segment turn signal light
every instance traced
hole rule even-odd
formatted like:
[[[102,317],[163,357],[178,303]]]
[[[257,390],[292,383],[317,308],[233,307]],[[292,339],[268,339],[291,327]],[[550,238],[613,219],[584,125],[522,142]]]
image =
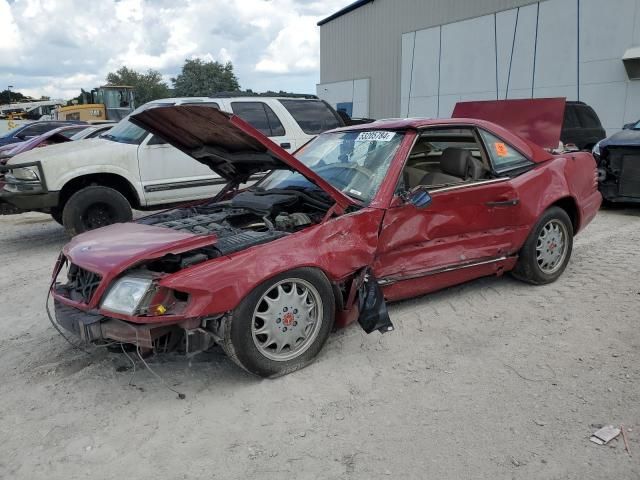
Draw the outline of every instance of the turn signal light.
[[[153,313],[156,315],[163,315],[167,312],[167,308],[164,305],[160,304],[153,307]]]

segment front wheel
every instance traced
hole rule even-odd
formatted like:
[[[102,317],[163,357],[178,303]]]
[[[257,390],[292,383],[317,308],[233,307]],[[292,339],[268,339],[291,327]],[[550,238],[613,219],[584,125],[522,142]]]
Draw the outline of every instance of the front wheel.
[[[513,276],[528,283],[539,285],[551,283],[557,280],[564,271],[569,261],[572,252],[573,242],[573,228],[572,223],[566,211],[558,207],[550,207],[540,218],[530,234],[520,252],[518,261],[515,268],[512,272]]]
[[[50,209],[50,214],[53,220],[58,223],[58,224],[63,225],[62,215],[62,211],[60,208],[54,207]]]
[[[91,230],[112,224],[131,221],[132,217],[132,209],[127,199],[118,191],[109,187],[97,186],[88,186],[74,193],[66,203],[62,213],[62,222],[67,233],[72,236]]]
[[[226,320],[224,335],[221,344],[226,354],[237,364],[249,372],[262,377],[275,377],[290,373],[306,366],[313,360],[323,347],[333,326],[335,313],[335,301],[330,283],[322,272],[309,268],[301,268],[286,272],[263,283],[244,299]]]

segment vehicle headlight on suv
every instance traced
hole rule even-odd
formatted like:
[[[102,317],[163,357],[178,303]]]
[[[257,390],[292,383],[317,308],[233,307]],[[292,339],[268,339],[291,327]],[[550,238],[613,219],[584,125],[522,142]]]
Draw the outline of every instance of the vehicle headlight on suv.
[[[144,278],[125,276],[115,282],[109,290],[101,305],[101,308],[115,313],[119,313],[129,315],[134,315],[138,310],[144,298],[151,288],[153,280]]]
[[[40,179],[36,167],[19,167],[11,169],[11,174],[16,180],[27,181],[39,181]]]
[[[601,143],[600,141],[596,143],[592,150],[592,154],[596,156],[600,156],[600,143]]]

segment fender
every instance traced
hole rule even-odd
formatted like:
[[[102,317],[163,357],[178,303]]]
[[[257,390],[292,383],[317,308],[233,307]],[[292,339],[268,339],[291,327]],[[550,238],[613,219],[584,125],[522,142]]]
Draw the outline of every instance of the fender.
[[[138,179],[131,178],[129,171],[116,165],[100,165],[98,166],[93,165],[74,170],[66,173],[57,181],[58,185],[61,185],[59,191],[61,191],[71,182],[80,178],[91,175],[107,174],[111,174],[119,176],[129,184],[131,188],[135,191],[141,206],[146,205],[144,194],[142,187]]]
[[[377,249],[379,227],[383,216],[383,210],[368,208],[337,217],[310,228],[266,244],[250,248],[232,255],[218,258],[179,272],[164,278],[159,285],[191,294],[191,298],[185,316],[190,317],[222,313],[235,309],[251,291],[266,280],[286,271],[302,267],[318,268],[327,276],[330,282],[344,281],[359,270],[370,265]],[[202,285],[202,289],[194,288],[194,285]],[[348,262],[336,260],[348,258]]]

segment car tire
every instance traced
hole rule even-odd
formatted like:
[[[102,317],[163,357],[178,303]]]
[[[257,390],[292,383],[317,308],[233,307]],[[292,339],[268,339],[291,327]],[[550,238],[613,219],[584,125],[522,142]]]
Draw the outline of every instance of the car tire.
[[[54,207],[55,208],[51,208],[50,213],[51,216],[54,221],[63,226],[62,211],[60,208]]]
[[[255,289],[224,319],[223,338],[219,341],[226,354],[238,365],[247,371],[260,377],[273,378],[293,372],[310,364],[321,350],[333,327],[335,316],[335,300],[330,282],[321,271],[311,268],[301,268],[286,272],[266,281]],[[307,316],[302,310],[309,309]],[[266,298],[271,299],[268,304]]]
[[[551,283],[561,276],[570,260],[573,244],[573,225],[566,211],[558,207],[551,207],[543,213],[531,232],[520,252],[516,266],[511,274],[518,279],[531,284],[540,285]]]
[[[116,223],[132,221],[132,209],[127,199],[121,193],[114,189],[102,186],[88,186],[74,193],[65,204],[62,215],[62,222],[68,235],[73,236],[91,230]]]

